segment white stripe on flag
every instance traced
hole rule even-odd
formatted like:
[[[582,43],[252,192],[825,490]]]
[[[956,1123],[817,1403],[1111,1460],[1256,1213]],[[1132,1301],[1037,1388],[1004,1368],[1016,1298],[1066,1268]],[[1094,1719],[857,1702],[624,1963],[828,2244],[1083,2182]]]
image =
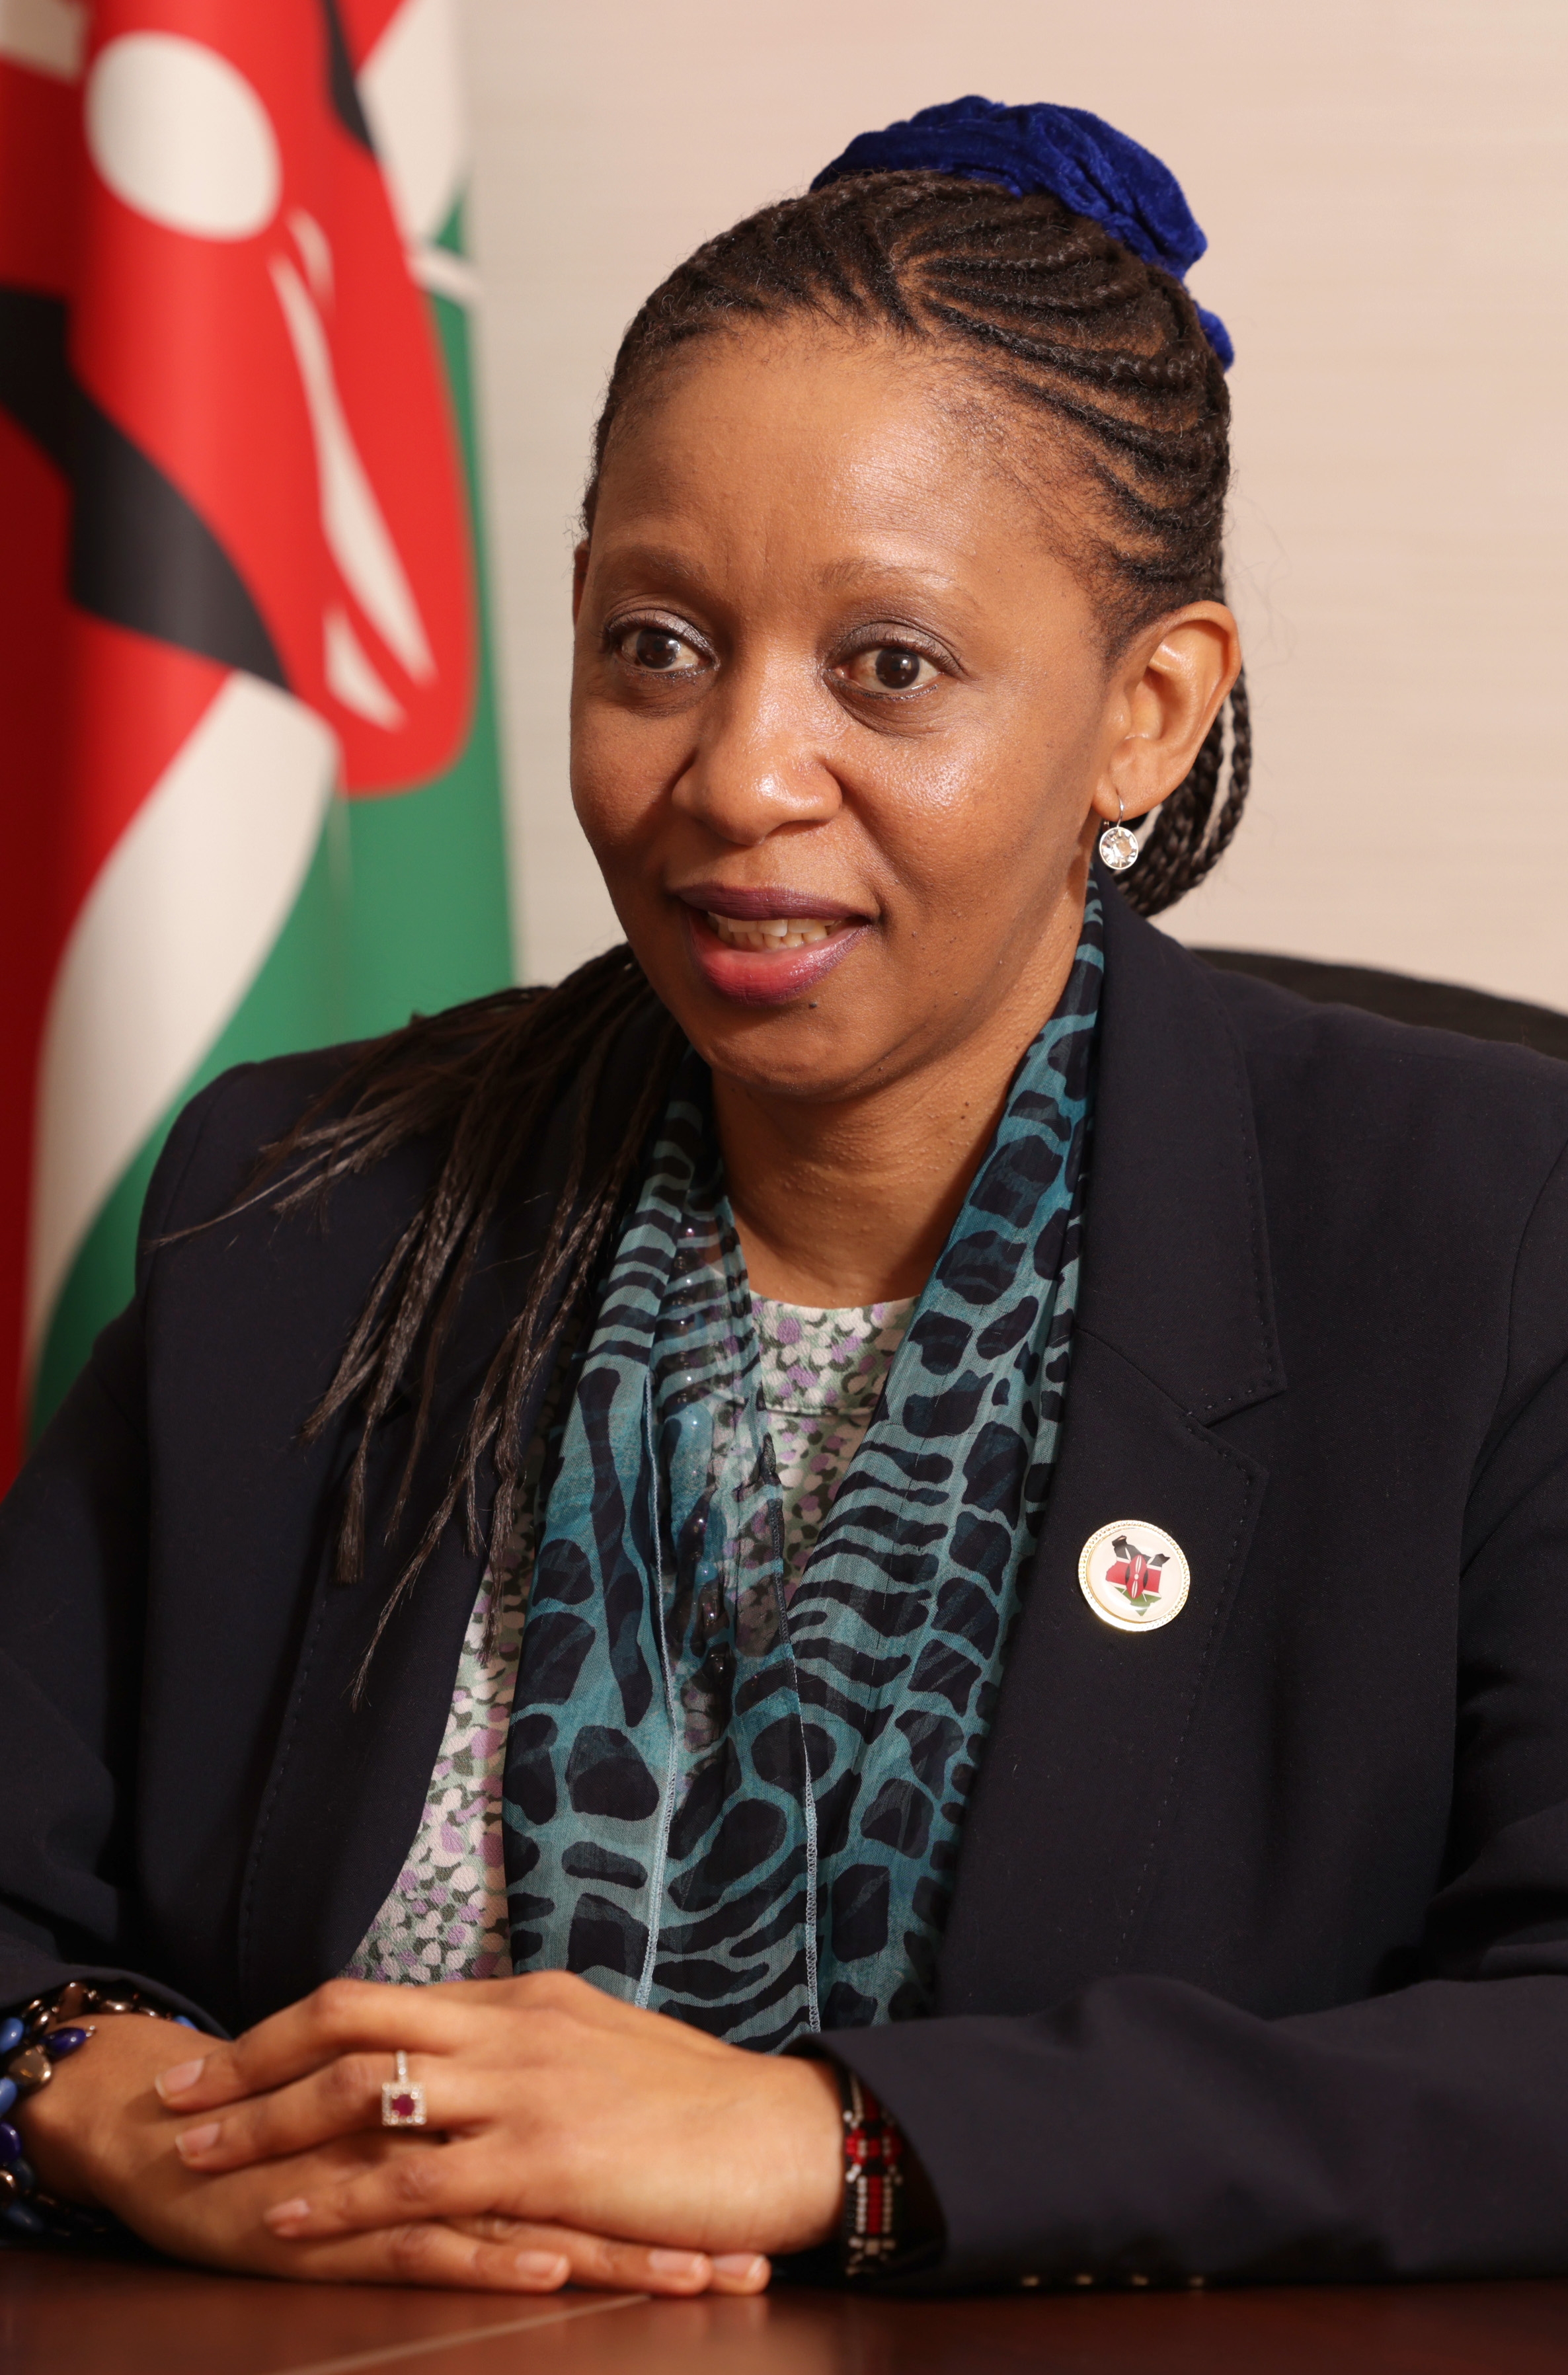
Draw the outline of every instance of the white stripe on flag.
[[[300,374],[315,445],[323,533],[342,573],[383,640],[413,678],[423,682],[435,675],[433,657],[414,592],[358,449],[336,384],[330,345],[319,313],[298,271],[288,258],[273,258],[268,268],[283,312]]]
[[[467,113],[462,72],[456,0],[404,0],[358,73],[357,83],[406,246],[434,239],[442,230],[466,180],[468,162]]]
[[[480,285],[477,268],[467,257],[432,243],[420,242],[407,251],[409,272],[416,282],[430,292],[466,307],[477,304]]]
[[[77,920],[55,979],[41,1056],[39,1148],[35,1164],[27,1337],[29,1370],[36,1365],[59,1291],[106,1197],[239,1007],[289,916],[312,862],[338,773],[337,741],[320,716],[280,691],[240,673],[230,676],[146,799],[100,873]]]

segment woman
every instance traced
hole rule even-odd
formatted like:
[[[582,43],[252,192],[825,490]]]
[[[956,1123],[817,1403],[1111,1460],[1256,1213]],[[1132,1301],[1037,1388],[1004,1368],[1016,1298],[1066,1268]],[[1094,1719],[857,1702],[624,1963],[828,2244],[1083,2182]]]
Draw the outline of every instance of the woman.
[[[1248,752],[1235,624],[1220,597],[1229,342],[1180,284],[1202,241],[1164,169],[1090,116],[964,100],[855,144],[807,197],[769,208],[681,266],[631,325],[608,390],[577,575],[573,793],[631,942],[550,992],[497,998],[376,1044],[231,1074],[186,1111],[150,1192],[141,1284],[13,1491],[2,1535],[13,1772],[1,2002],[50,1994],[55,2046],[14,2054],[38,2184],[189,2259],[304,2277],[755,2290],[775,2256],[837,2247],[843,2270],[948,2284],[1449,2274],[1568,2267],[1568,1079],[1550,1062],[1320,1008],[1203,965],[1139,920],[1199,879],[1236,821]],[[1232,789],[1215,818],[1227,699]]]

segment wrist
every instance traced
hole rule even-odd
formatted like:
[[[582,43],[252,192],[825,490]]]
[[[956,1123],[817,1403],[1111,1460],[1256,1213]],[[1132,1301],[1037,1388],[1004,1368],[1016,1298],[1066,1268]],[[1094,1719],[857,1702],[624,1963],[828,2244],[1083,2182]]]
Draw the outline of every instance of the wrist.
[[[50,2076],[14,2102],[6,2118],[22,2140],[26,2162],[41,2193],[59,2202],[93,2209],[115,2209],[117,2198],[158,2142],[154,2127],[172,2126],[171,2115],[163,2112],[152,2083],[160,2070],[190,2056],[190,2027],[133,2008],[124,1997],[100,1998],[88,2005],[67,2007],[69,2023],[88,2034],[81,2050],[49,2057]],[[26,2055],[23,2069],[37,2070],[33,2054]]]
[[[842,2208],[843,2182],[842,2120],[837,2074],[831,2063],[788,2054],[772,2064],[779,2078],[788,2084],[796,2100],[793,2125],[796,2141],[793,2198],[787,2229],[770,2247],[780,2256],[808,2250],[831,2240],[837,2232]]]
[[[841,2276],[850,2280],[903,2272],[940,2255],[946,2226],[932,2182],[896,2120],[867,2084],[846,2063],[819,2058],[811,2047],[796,2047],[795,2053],[813,2055],[806,2064],[829,2082],[834,2115],[834,2200],[831,2220],[811,2239],[835,2244]]]

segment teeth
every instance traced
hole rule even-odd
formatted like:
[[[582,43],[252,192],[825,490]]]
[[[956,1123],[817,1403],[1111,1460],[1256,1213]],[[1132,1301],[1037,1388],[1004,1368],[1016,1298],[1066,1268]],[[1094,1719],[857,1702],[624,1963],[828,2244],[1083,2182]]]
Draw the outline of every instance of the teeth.
[[[745,920],[709,913],[705,919],[719,939],[735,948],[758,952],[797,948],[820,942],[831,937],[838,926],[829,919],[776,916]]]

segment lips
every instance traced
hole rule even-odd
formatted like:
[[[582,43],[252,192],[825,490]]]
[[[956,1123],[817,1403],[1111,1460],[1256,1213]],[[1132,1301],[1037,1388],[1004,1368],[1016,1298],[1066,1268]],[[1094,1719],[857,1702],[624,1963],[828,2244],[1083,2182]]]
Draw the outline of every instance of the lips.
[[[732,917],[709,911],[703,920],[725,946],[761,953],[822,943],[843,926],[831,919],[809,916],[769,916],[753,921]]]
[[[738,891],[712,883],[696,885],[678,894],[685,910],[688,936],[694,961],[709,986],[724,998],[749,1005],[784,1005],[797,999],[841,963],[868,928],[868,919],[842,903],[781,886]]]

